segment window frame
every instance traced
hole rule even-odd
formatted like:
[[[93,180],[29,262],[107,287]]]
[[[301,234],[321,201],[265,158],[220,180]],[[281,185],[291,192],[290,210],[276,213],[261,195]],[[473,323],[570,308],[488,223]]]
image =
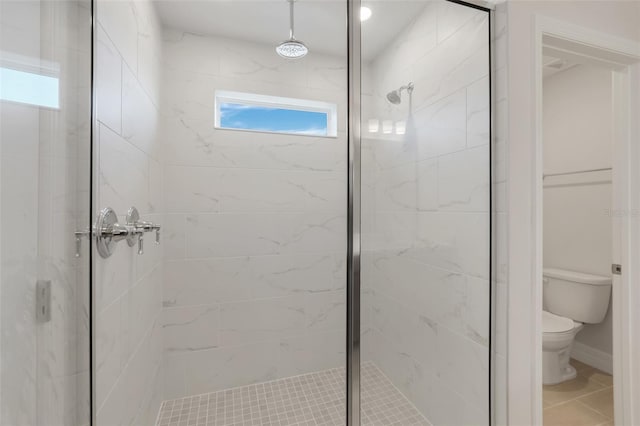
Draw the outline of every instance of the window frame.
[[[0,67],[8,71],[13,72],[47,78],[55,80],[55,105],[42,103],[37,101],[19,100],[4,98],[0,95],[0,102],[6,102],[6,103],[26,106],[48,110],[57,111],[62,108],[61,86],[62,84],[60,76],[60,65],[55,62],[29,57],[9,52],[2,52],[0,55]]]
[[[248,132],[289,135],[294,136],[301,136],[321,138],[337,138],[337,104],[333,103],[295,98],[291,98],[250,93],[229,91],[225,90],[215,90],[214,103],[215,129],[220,130],[243,131]],[[225,127],[221,126],[221,115],[220,111],[221,105],[230,103],[269,108],[322,113],[326,113],[327,117],[327,135],[296,133],[281,131],[260,130],[239,128]]]

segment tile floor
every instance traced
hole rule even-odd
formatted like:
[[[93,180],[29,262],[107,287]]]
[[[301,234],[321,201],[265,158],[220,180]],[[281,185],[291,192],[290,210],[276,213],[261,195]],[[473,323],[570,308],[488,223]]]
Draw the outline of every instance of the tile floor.
[[[554,385],[544,386],[543,393],[544,417],[544,426],[613,426],[613,380],[612,376],[578,361],[572,359],[571,364],[577,369],[577,377],[573,380]]]
[[[344,416],[345,375],[343,367],[328,370],[205,394],[162,402],[157,422],[157,426],[260,425],[278,425],[282,426],[307,425],[345,425]],[[397,426],[430,425],[427,421],[378,368],[373,363],[367,362],[362,365],[362,424],[370,426],[399,425]]]

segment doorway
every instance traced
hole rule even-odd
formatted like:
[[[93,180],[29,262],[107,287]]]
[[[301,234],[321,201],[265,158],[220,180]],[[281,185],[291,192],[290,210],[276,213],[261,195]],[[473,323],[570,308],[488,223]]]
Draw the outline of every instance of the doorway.
[[[637,103],[633,90],[637,78],[638,46],[625,40],[614,38],[583,28],[538,16],[536,20],[536,84],[537,90],[534,198],[534,219],[536,235],[533,249],[534,290],[536,311],[533,338],[538,348],[533,369],[536,380],[533,398],[537,400],[538,414],[534,413],[541,423],[543,408],[552,409],[543,395],[543,377],[545,369],[543,362],[543,301],[548,302],[543,295],[544,280],[550,279],[543,271],[547,260],[543,235],[547,227],[543,218],[546,212],[545,163],[547,156],[543,154],[545,149],[544,78],[543,65],[558,60],[601,68],[610,73],[611,114],[612,168],[608,171],[608,166],[586,167],[577,179],[591,178],[581,182],[572,182],[583,189],[599,180],[602,186],[611,180],[611,206],[601,211],[600,221],[610,220],[611,259],[617,273],[610,274],[612,288],[610,312],[611,316],[611,329],[606,325],[606,315],[602,318],[601,331],[611,330],[611,359],[602,356],[603,351],[589,346],[577,339],[571,354],[583,362],[574,361],[577,379],[585,386],[576,392],[584,397],[589,393],[593,399],[599,391],[602,401],[607,401],[607,408],[590,409],[603,424],[614,419],[616,424],[632,424],[636,415],[632,400],[633,385],[637,380],[631,367],[633,335],[629,331],[634,320],[631,308],[638,291],[629,285],[635,273],[635,263],[631,261],[637,239],[634,216],[635,195],[630,190],[635,184],[631,163],[636,161],[633,139],[638,134],[632,119]],[[578,401],[579,397],[562,402],[573,405],[590,405],[588,401]],[[548,416],[545,410],[545,424],[549,418],[558,421],[559,417]],[[613,373],[611,379],[597,371]],[[569,174],[550,177],[566,179]],[[585,373],[590,368],[593,374]],[[594,373],[602,376],[594,378]],[[610,172],[610,179],[605,175]]]
[[[545,425],[557,425],[572,422],[582,424],[601,424],[613,421],[613,355],[611,290],[613,183],[612,179],[613,127],[613,82],[611,69],[568,57],[561,52],[545,49],[543,53],[543,228],[543,311],[542,315],[543,337],[543,401]]]

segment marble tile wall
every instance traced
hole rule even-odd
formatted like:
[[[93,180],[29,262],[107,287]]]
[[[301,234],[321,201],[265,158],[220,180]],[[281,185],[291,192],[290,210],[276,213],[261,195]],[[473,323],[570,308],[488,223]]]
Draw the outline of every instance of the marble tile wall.
[[[1,138],[0,151],[0,180],[1,186],[0,217],[1,261],[0,265],[1,281],[0,293],[1,348],[13,348],[0,354],[1,367],[0,412],[2,424],[35,424],[37,415],[36,396],[37,333],[33,304],[37,277],[38,231],[32,224],[37,223],[38,181],[30,177],[38,175],[39,164],[39,108],[23,104],[0,101]],[[13,2],[0,3],[0,47],[3,59],[8,53],[18,54],[38,62],[40,57],[40,5],[36,2]],[[14,182],[23,182],[15,186]]]
[[[137,206],[142,219],[165,225],[162,202],[162,170],[163,152],[159,129],[160,115],[161,27],[152,3],[148,0],[130,1],[99,0],[97,4],[98,22],[97,30],[96,77],[98,152],[97,200],[100,208],[113,207],[122,222],[130,206]],[[144,254],[139,256],[136,249],[120,243],[112,256],[107,259],[96,257],[96,366],[97,372],[96,395],[98,423],[111,425],[136,424],[146,425],[153,424],[162,396],[162,376],[160,372],[163,347],[161,316],[163,271],[162,259],[164,245],[154,245],[152,237],[147,237]]]
[[[363,343],[365,359],[373,360],[433,424],[488,424],[489,399],[490,239],[490,202],[489,37],[488,14],[452,2],[428,2],[422,13],[382,52],[365,66],[365,96],[363,156],[363,284],[365,295],[363,306]],[[406,134],[367,132],[369,119],[406,122]],[[405,91],[401,105],[393,105],[386,100],[386,93],[412,81],[415,85],[411,101]]]
[[[340,366],[344,361],[344,343],[346,219],[346,59],[312,52],[301,61],[286,61],[276,55],[272,46],[191,34],[165,28],[162,112],[162,133],[166,151],[164,173],[165,222],[166,226],[163,299],[165,398],[171,399]],[[338,104],[338,138],[327,138],[214,129],[214,92],[218,89],[332,102]]]
[[[0,146],[1,194],[1,312],[2,338],[0,404],[0,424],[32,425],[46,423],[52,425],[89,424],[88,323],[88,251],[80,258],[75,258],[74,230],[86,228],[89,222],[87,185],[89,181],[90,62],[90,2],[81,0],[60,2],[29,2],[7,1],[0,4],[0,48],[3,66],[20,70],[26,65],[52,73],[59,81],[59,108],[42,108],[38,106],[0,101],[1,142]],[[51,281],[51,319],[46,322],[36,321],[35,300],[37,279]]]

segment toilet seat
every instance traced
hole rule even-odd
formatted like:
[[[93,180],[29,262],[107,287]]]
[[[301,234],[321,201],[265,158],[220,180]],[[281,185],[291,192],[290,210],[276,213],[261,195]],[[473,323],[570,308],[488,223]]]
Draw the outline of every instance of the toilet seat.
[[[542,325],[543,333],[564,333],[569,332],[580,325],[578,322],[577,324],[571,319],[567,318],[556,315],[546,311],[542,311]]]

